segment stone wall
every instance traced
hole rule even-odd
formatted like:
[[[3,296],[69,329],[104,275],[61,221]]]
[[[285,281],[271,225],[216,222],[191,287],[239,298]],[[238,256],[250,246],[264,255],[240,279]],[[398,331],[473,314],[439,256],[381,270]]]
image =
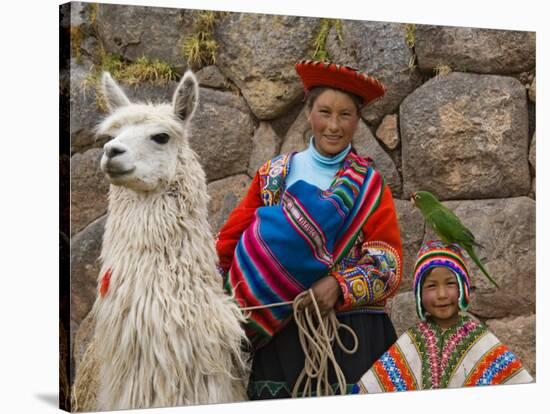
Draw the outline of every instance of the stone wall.
[[[431,190],[462,218],[485,247],[479,256],[502,286],[498,291],[487,283],[475,266],[471,266],[474,282],[471,313],[483,321],[524,360],[530,372],[535,374],[535,46],[535,33],[525,32],[374,22],[342,20],[342,31],[330,30],[325,47],[330,57],[337,62],[368,70],[384,82],[388,91],[383,99],[364,109],[354,144],[360,154],[369,155],[386,178],[395,198],[404,245],[404,280],[398,293],[389,306],[398,334],[416,320],[411,289],[411,274],[414,257],[422,241],[433,236],[408,200],[413,190]],[[217,45],[216,64],[195,70],[201,84],[200,105],[191,130],[191,144],[200,157],[208,178],[210,223],[215,233],[247,190],[257,168],[266,160],[282,152],[304,149],[310,134],[302,101],[302,86],[294,70],[295,61],[313,56],[313,41],[322,23],[321,19],[240,13],[229,13],[215,25],[213,35]],[[83,322],[95,298],[99,253],[107,206],[108,184],[97,168],[103,142],[95,138],[93,129],[103,115],[92,91],[84,85],[94,69],[94,58],[99,46],[131,63],[142,56],[164,59],[181,75],[188,67],[180,49],[183,41],[192,33],[193,11],[175,9],[72,3],[71,27],[81,34],[72,59],[70,75],[62,74],[62,91],[70,90],[71,186],[71,244],[72,297],[71,332],[78,338],[73,353],[77,362],[90,325]],[[160,86],[152,84],[123,85],[131,98],[138,100],[170,100],[176,82]]]

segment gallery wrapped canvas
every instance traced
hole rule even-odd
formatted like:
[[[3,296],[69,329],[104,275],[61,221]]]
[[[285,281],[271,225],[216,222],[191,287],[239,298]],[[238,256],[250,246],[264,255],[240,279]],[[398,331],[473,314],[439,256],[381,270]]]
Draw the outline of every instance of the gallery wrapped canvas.
[[[468,316],[502,342],[529,374],[520,383],[535,379],[535,239],[536,159],[535,152],[536,64],[535,32],[434,25],[174,8],[72,2],[60,6],[60,320],[60,408],[69,411],[96,411],[233,402],[270,398],[292,398],[359,392],[362,376],[374,365],[389,360],[386,351],[419,320],[413,285],[415,258],[424,242],[438,237],[409,200],[419,189],[431,192],[475,234],[478,256],[500,287],[490,284],[469,258],[464,259],[472,280]],[[318,348],[304,346],[298,294],[308,289],[291,270],[279,268],[284,260],[263,261],[255,252],[302,257],[284,246],[252,249],[269,239],[260,232],[261,209],[281,209],[281,218],[290,220],[288,199],[296,193],[284,181],[303,170],[300,161],[314,149],[331,159],[336,153],[321,151],[339,142],[345,114],[335,115],[336,107],[317,108],[312,87],[307,90],[295,64],[302,62],[382,84],[384,95],[352,106],[353,140],[329,178],[364,174],[350,200],[372,199],[351,211],[370,208],[342,255],[336,254],[339,231],[333,246],[305,201],[300,212],[317,226],[288,225],[312,247],[327,247],[328,269],[323,275],[333,282],[336,302],[316,320],[322,327],[334,320],[344,346],[330,335],[318,359],[328,367],[325,388],[315,386],[325,381],[303,367],[313,362],[303,355]],[[314,168],[298,178],[318,186],[321,197],[337,197],[342,180],[325,184]],[[268,311],[259,298],[257,275],[285,275],[268,283],[274,307]],[[373,336],[358,329],[357,320],[383,320],[386,327]],[[277,320],[277,328],[262,346],[255,345],[253,333]],[[332,136],[319,131],[315,110],[327,117]],[[341,88],[329,86],[345,103],[350,95],[346,81]],[[296,386],[300,378],[311,378],[312,393]],[[375,181],[368,171],[379,175],[379,194],[366,185]],[[374,347],[371,336],[384,337]],[[457,367],[465,353],[457,352]]]

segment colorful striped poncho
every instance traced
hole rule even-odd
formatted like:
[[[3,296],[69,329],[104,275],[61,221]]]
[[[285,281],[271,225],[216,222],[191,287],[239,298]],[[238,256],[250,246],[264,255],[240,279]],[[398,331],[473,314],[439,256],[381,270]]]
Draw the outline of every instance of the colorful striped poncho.
[[[397,341],[362,377],[355,390],[356,393],[377,393],[381,392],[447,388],[500,384],[528,383],[534,380],[524,368],[520,360],[481,323],[467,316],[463,316],[458,324],[444,331],[431,321],[420,322],[401,335]]]
[[[292,301],[298,294],[307,289],[317,280],[329,274],[335,263],[339,262],[353,244],[365,221],[376,208],[382,193],[383,183],[381,176],[359,157],[352,157],[343,171],[336,178],[328,190],[322,191],[316,187],[303,181],[298,181],[285,191],[280,204],[268,207],[259,207],[251,224],[243,233],[237,245],[233,262],[225,281],[225,289],[231,293],[243,308]],[[247,334],[256,348],[265,344],[291,317],[291,305],[252,310],[246,328]]]

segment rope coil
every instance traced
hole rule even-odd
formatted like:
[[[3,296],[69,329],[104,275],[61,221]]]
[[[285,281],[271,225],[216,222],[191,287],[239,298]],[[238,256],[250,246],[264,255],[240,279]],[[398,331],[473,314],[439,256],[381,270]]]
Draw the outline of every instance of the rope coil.
[[[299,339],[304,355],[304,367],[298,377],[292,391],[292,398],[299,397],[334,395],[334,391],[329,381],[329,361],[331,361],[341,394],[345,394],[347,383],[343,372],[336,360],[333,349],[335,341],[345,354],[354,354],[358,347],[358,339],[354,331],[348,326],[339,322],[333,309],[323,315],[321,313],[312,290],[310,289],[301,293],[292,301],[242,308],[243,312],[258,309],[293,304],[293,315],[298,328]],[[354,344],[352,348],[346,348],[342,341],[338,332],[342,328],[351,334]],[[310,296],[313,309],[302,304],[306,296]],[[311,393],[315,382],[315,394]]]

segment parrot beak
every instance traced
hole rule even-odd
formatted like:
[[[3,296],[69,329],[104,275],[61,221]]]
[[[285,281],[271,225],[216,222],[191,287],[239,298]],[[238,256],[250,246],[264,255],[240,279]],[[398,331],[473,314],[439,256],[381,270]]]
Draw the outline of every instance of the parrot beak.
[[[414,207],[415,203],[416,193],[413,193],[410,200]]]

